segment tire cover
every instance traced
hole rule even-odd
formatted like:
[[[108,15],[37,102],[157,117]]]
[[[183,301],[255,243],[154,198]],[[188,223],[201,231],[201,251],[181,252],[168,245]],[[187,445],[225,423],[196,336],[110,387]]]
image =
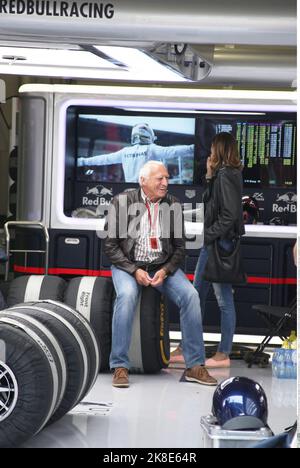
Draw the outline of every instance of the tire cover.
[[[111,349],[112,306],[114,291],[111,279],[99,277],[78,277],[70,281],[65,292],[64,302],[79,312],[90,322],[99,342],[101,359],[100,371],[104,371],[109,369],[109,357]]]
[[[10,284],[7,300],[8,307],[10,307],[20,303],[42,299],[49,299],[62,301],[66,283],[62,278],[55,276],[33,275],[23,276],[14,279]]]
[[[10,415],[0,423],[0,448],[18,447],[37,432],[43,426],[51,408],[53,395],[52,388],[53,385],[52,374],[49,364],[49,360],[42,349],[31,336],[27,335],[23,330],[2,322],[0,324],[0,340],[5,343],[5,363],[12,372],[17,381],[18,395],[16,405]]]

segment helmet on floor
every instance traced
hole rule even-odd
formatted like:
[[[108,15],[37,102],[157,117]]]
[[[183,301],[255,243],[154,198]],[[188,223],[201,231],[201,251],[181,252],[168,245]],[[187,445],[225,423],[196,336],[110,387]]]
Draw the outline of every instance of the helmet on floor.
[[[218,423],[223,429],[232,430],[253,430],[268,426],[267,424],[268,412],[267,398],[263,389],[260,384],[253,380],[245,377],[232,377],[219,384],[214,393],[212,407],[212,413],[216,418]]]
[[[144,124],[139,124],[135,125],[132,129],[131,138],[131,142],[133,145],[136,144],[149,144],[154,143],[154,142],[157,138],[154,133],[153,129],[146,123],[142,123]]]
[[[243,195],[242,200],[243,218],[244,224],[255,224],[258,222],[259,216],[259,209],[258,202],[253,197],[249,196],[244,196]]]

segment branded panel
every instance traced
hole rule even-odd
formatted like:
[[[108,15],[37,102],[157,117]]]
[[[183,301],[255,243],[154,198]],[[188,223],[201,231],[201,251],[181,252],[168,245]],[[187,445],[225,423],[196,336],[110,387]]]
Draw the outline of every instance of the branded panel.
[[[296,189],[296,118],[291,106],[285,108],[268,103],[264,106],[253,102],[245,102],[241,110],[228,103],[218,110],[215,100],[198,103],[200,109],[186,109],[187,102],[183,100],[173,103],[174,109],[168,107],[169,103],[152,103],[153,98],[137,97],[130,101],[125,90],[122,103],[116,98],[83,94],[78,97],[72,91],[56,95],[50,86],[49,91],[27,93],[23,112],[21,149],[22,161],[20,177],[24,181],[20,192],[22,198],[21,209],[23,220],[35,213],[42,217],[50,232],[50,273],[66,276],[110,276],[110,262],[103,252],[103,239],[96,234],[103,232],[104,219],[112,197],[123,191],[138,187],[139,170],[147,158],[159,160],[167,165],[170,175],[169,192],[177,197],[187,211],[197,208],[201,202],[202,180],[213,136],[221,131],[229,131],[236,137],[243,163],[244,194],[254,200],[258,215],[248,219],[258,224],[246,226],[246,235],[243,239],[243,255],[250,280],[246,286],[235,288],[238,332],[255,334],[264,330],[264,324],[251,309],[254,303],[285,305],[295,289],[295,272],[289,265],[296,229],[297,194]],[[20,257],[14,262],[16,273],[42,273],[43,258],[30,256],[26,262]],[[208,301],[204,322],[206,331],[219,331],[219,312],[212,294]],[[183,268],[192,281],[200,245],[196,247],[192,244],[187,251]],[[44,246],[37,233],[16,240],[29,249],[33,243]],[[198,222],[185,223],[188,233],[200,237],[203,226],[198,218]],[[174,328],[179,326],[179,318],[175,307],[170,304],[170,320]],[[36,170],[37,183],[29,183],[28,177],[32,175],[32,167]],[[36,128],[41,130],[41,136],[36,139]],[[194,214],[190,214],[190,221],[195,221]]]
[[[281,2],[252,0],[251,5],[241,2],[238,9],[234,0],[227,0],[226,5],[220,0],[215,0],[213,4],[208,0],[202,0],[200,5],[196,0],[186,0],[184,5],[168,0],[162,2],[158,0],[133,2],[132,0],[90,1],[76,0],[70,1],[56,0],[1,0],[0,5],[0,29],[6,39],[21,36],[27,40],[62,41],[66,40],[70,43],[92,43],[115,42],[132,41],[165,42],[177,43],[180,37],[180,43],[213,44],[262,44],[294,45],[296,41],[296,1],[286,0],[283,5]],[[225,21],[216,22],[216,11]],[[268,21],[270,16],[272,11],[272,21]]]

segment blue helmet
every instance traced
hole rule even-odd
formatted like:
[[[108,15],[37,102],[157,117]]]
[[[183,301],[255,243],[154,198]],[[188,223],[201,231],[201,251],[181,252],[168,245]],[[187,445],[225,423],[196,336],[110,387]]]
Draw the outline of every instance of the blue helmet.
[[[154,133],[153,129],[146,123],[142,123],[144,124],[139,124],[135,125],[132,129],[131,138],[131,144],[149,144],[154,143],[154,142],[157,138]]]
[[[264,391],[260,384],[246,377],[232,377],[219,384],[215,391],[213,396],[212,411],[217,420],[218,424],[224,429],[231,430],[252,430],[267,426],[268,410],[267,399]]]

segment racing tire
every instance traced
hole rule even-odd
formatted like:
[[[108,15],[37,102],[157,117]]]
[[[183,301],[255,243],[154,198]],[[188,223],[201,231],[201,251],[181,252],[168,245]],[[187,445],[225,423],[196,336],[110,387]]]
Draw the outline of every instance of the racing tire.
[[[51,334],[47,333],[47,337],[34,323],[7,312],[0,315],[0,448],[7,448],[18,447],[27,440],[39,432],[45,425],[58,405],[63,393],[63,386],[62,349],[58,353],[57,343],[52,341]]]
[[[62,301],[66,283],[62,278],[56,276],[34,275],[29,275],[27,276],[21,276],[11,281],[7,299],[7,303],[9,307],[13,306],[17,304],[32,301],[46,299]]]
[[[90,360],[85,341],[78,329],[78,323],[76,318],[74,321],[73,314],[70,319],[70,314],[51,304],[37,303],[33,302],[29,303],[20,304],[8,309],[11,313],[22,313],[34,318],[50,330],[61,345],[65,356],[67,371],[67,384],[63,398],[53,414],[49,419],[48,424],[55,422],[71,410],[83,397],[88,385],[88,383],[91,379],[89,375],[90,369]]]
[[[113,285],[111,279],[99,277],[80,277],[71,279],[65,292],[64,301],[68,305],[82,314],[91,325],[97,337],[99,345],[101,360],[100,371],[105,371],[109,369],[109,359],[111,348],[112,307],[114,292]]]

